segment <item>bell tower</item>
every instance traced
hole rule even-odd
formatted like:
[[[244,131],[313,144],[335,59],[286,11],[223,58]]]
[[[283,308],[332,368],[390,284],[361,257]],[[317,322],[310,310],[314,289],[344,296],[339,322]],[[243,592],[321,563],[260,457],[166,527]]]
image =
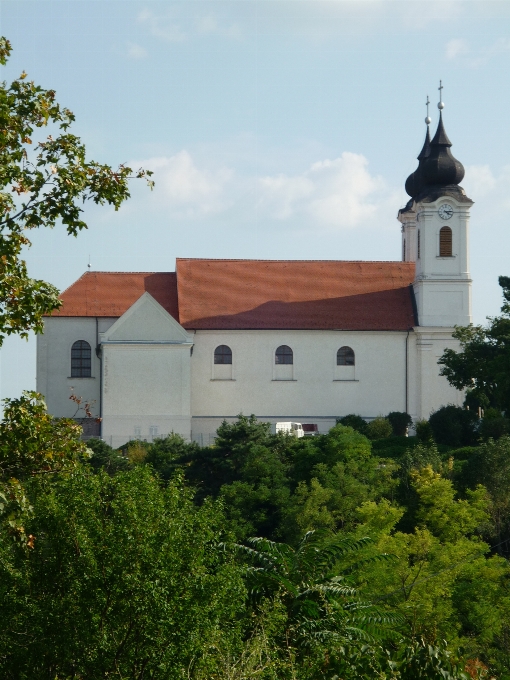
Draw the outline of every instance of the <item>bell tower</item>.
[[[437,130],[431,142],[429,134],[430,119],[427,112],[427,132],[424,145],[418,157],[419,166],[406,180],[406,191],[412,197],[404,209],[400,210],[398,218],[402,225],[402,260],[416,262],[415,279],[413,284],[419,327],[452,327],[456,325],[468,325],[471,321],[471,280],[469,271],[468,242],[469,211],[473,203],[466,195],[460,184],[464,176],[464,169],[461,163],[454,158],[450,150],[452,145],[445,131],[442,116],[444,105],[441,100],[438,104],[440,115]]]

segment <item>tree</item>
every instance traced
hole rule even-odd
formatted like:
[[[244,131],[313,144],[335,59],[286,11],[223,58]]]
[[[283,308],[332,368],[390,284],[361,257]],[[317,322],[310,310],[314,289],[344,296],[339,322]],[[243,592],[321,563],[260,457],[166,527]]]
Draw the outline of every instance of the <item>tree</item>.
[[[429,423],[434,440],[438,443],[457,448],[464,446],[468,446],[476,443],[477,435],[478,418],[475,412],[451,404],[443,407],[432,413],[429,419]]]
[[[133,174],[132,168],[122,165],[115,170],[108,165],[87,159],[85,147],[79,138],[68,131],[75,118],[72,112],[56,103],[54,90],[46,90],[27,79],[27,75],[24,71],[12,84],[0,83],[0,345],[7,334],[17,334],[26,338],[30,330],[42,332],[42,317],[59,307],[58,290],[47,282],[30,278],[25,262],[21,257],[22,249],[31,245],[27,234],[29,230],[41,227],[53,227],[60,222],[65,226],[68,234],[75,236],[87,226],[82,218],[83,208],[79,205],[91,200],[97,204],[111,204],[117,210],[129,196],[128,181],[131,177],[146,178],[152,188],[151,172],[140,169]],[[5,65],[11,52],[11,44],[6,38],[0,37],[0,64]],[[51,133],[37,143],[33,138],[35,130],[50,126]]]
[[[462,351],[458,352],[452,349],[446,349],[438,363],[442,366],[441,372],[454,387],[459,389],[469,388],[468,396],[484,408],[491,406],[510,413],[510,277],[499,276],[499,284],[503,291],[504,302],[501,309],[501,316],[489,319],[489,323],[486,327],[470,325],[465,327],[456,327],[453,337],[460,341]]]
[[[282,604],[285,616],[279,647],[287,651],[308,665],[314,654],[320,653],[322,670],[336,670],[337,658],[345,655],[345,645],[362,646],[386,635],[387,629],[401,620],[388,612],[382,612],[373,604],[360,600],[357,591],[345,576],[356,568],[355,562],[357,555],[371,540],[366,538],[356,540],[340,535],[330,538],[326,543],[314,530],[306,533],[295,549],[284,543],[275,543],[263,538],[250,538],[245,545],[235,545],[236,552],[251,565],[247,569],[247,585],[255,600],[270,599]],[[374,555],[365,559],[364,563],[373,563],[389,559],[389,555]]]
[[[241,647],[241,632],[245,595],[241,569],[218,547],[223,521],[220,508],[209,502],[198,509],[192,502],[192,493],[175,480],[163,488],[148,466],[139,466],[111,477],[102,471],[95,473],[84,465],[71,474],[61,475],[43,488],[37,478],[25,484],[34,509],[26,528],[36,539],[32,550],[24,549],[0,531],[0,612],[3,623],[0,629],[0,676],[6,680],[37,678],[123,678],[131,680],[195,677],[189,670],[203,669],[203,677],[216,677],[214,648],[219,644],[232,655]]]

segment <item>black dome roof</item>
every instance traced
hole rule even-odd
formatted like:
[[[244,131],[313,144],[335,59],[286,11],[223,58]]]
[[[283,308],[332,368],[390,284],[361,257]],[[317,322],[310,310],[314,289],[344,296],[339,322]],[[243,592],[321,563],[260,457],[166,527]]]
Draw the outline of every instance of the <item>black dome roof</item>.
[[[419,198],[433,200],[441,194],[459,195],[461,199],[465,196],[464,191],[458,186],[464,177],[465,172],[462,164],[454,158],[450,150],[452,145],[445,131],[441,111],[438,128],[431,142],[428,127],[424,145],[418,157],[419,162],[417,170],[407,178],[405,186],[406,191],[411,198],[415,200]]]
[[[420,153],[417,158],[419,162],[418,167],[407,179],[405,185],[405,189],[409,196],[413,198],[420,193],[424,185],[422,173],[424,162],[428,157],[430,153],[430,138],[429,127],[427,124],[427,130],[424,144]]]

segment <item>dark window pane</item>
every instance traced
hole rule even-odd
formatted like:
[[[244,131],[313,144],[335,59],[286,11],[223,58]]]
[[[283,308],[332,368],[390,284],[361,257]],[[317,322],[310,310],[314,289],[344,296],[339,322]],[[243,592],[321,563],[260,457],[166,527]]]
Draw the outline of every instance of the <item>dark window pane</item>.
[[[293,351],[289,346],[283,345],[278,347],[275,354],[275,364],[293,364]]]
[[[232,364],[232,352],[229,346],[224,345],[220,345],[215,349],[214,356],[214,364]]]
[[[343,346],[338,350],[337,355],[337,365],[342,366],[355,366],[355,357],[354,352],[351,348],[347,346]]]
[[[91,377],[91,348],[88,342],[80,340],[74,343],[71,350],[71,377]]]

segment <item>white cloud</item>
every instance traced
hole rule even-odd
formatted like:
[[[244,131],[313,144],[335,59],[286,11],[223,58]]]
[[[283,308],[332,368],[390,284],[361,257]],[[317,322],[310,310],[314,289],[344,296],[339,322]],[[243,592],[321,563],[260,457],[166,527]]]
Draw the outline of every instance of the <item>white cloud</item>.
[[[228,26],[224,26],[218,23],[217,19],[212,15],[208,15],[198,19],[196,29],[199,34],[214,34],[233,39],[239,39],[241,36],[241,30],[239,25],[234,23]]]
[[[168,13],[166,16],[158,15],[148,9],[143,9],[138,16],[138,21],[149,26],[151,34],[168,42],[183,42],[187,37],[185,33],[178,24],[174,23]]]
[[[360,154],[345,152],[337,159],[316,161],[301,173],[267,175],[262,177],[245,176],[224,165],[205,167],[194,159],[189,151],[183,150],[170,157],[157,157],[130,163],[130,167],[143,167],[154,171],[155,189],[153,194],[143,193],[144,210],[151,209],[186,220],[194,220],[213,215],[229,215],[229,219],[246,224],[257,218],[258,227],[278,228],[319,232],[379,226],[394,226],[395,212],[401,201],[399,193],[388,187],[382,178],[371,174],[368,169],[368,160]]]
[[[383,204],[387,204],[390,193],[381,177],[373,177],[368,170],[368,160],[362,155],[345,151],[338,159],[319,161],[311,165],[309,169],[300,175],[292,176],[279,175],[275,177],[264,177],[259,180],[261,191],[259,207],[275,219],[286,220],[293,218],[327,228],[352,228],[371,221],[377,216]]]
[[[213,170],[199,169],[188,151],[184,150],[170,157],[157,157],[138,162],[133,162],[132,167],[143,167],[154,172],[154,179],[156,183],[153,196],[158,205],[183,218],[194,218],[224,210],[229,206],[229,194],[226,188],[232,177],[232,173],[228,168],[220,167]]]
[[[452,39],[447,43],[446,48],[446,55],[447,59],[454,59],[460,55],[468,54],[469,48],[468,44],[465,40],[461,39]]]
[[[147,51],[143,47],[138,44],[130,43],[128,47],[128,56],[133,59],[137,60],[146,58],[148,55]]]
[[[476,200],[478,214],[484,213],[492,218],[497,215],[499,220],[502,211],[506,211],[510,206],[510,165],[504,166],[499,174],[495,175],[488,165],[475,165],[466,167],[466,174],[462,185],[468,196]]]
[[[452,39],[446,45],[445,50],[446,58],[450,60],[456,60],[469,67],[474,68],[485,64],[494,57],[510,51],[510,40],[506,38],[499,38],[491,44],[475,51],[471,49],[466,40],[462,39]]]

